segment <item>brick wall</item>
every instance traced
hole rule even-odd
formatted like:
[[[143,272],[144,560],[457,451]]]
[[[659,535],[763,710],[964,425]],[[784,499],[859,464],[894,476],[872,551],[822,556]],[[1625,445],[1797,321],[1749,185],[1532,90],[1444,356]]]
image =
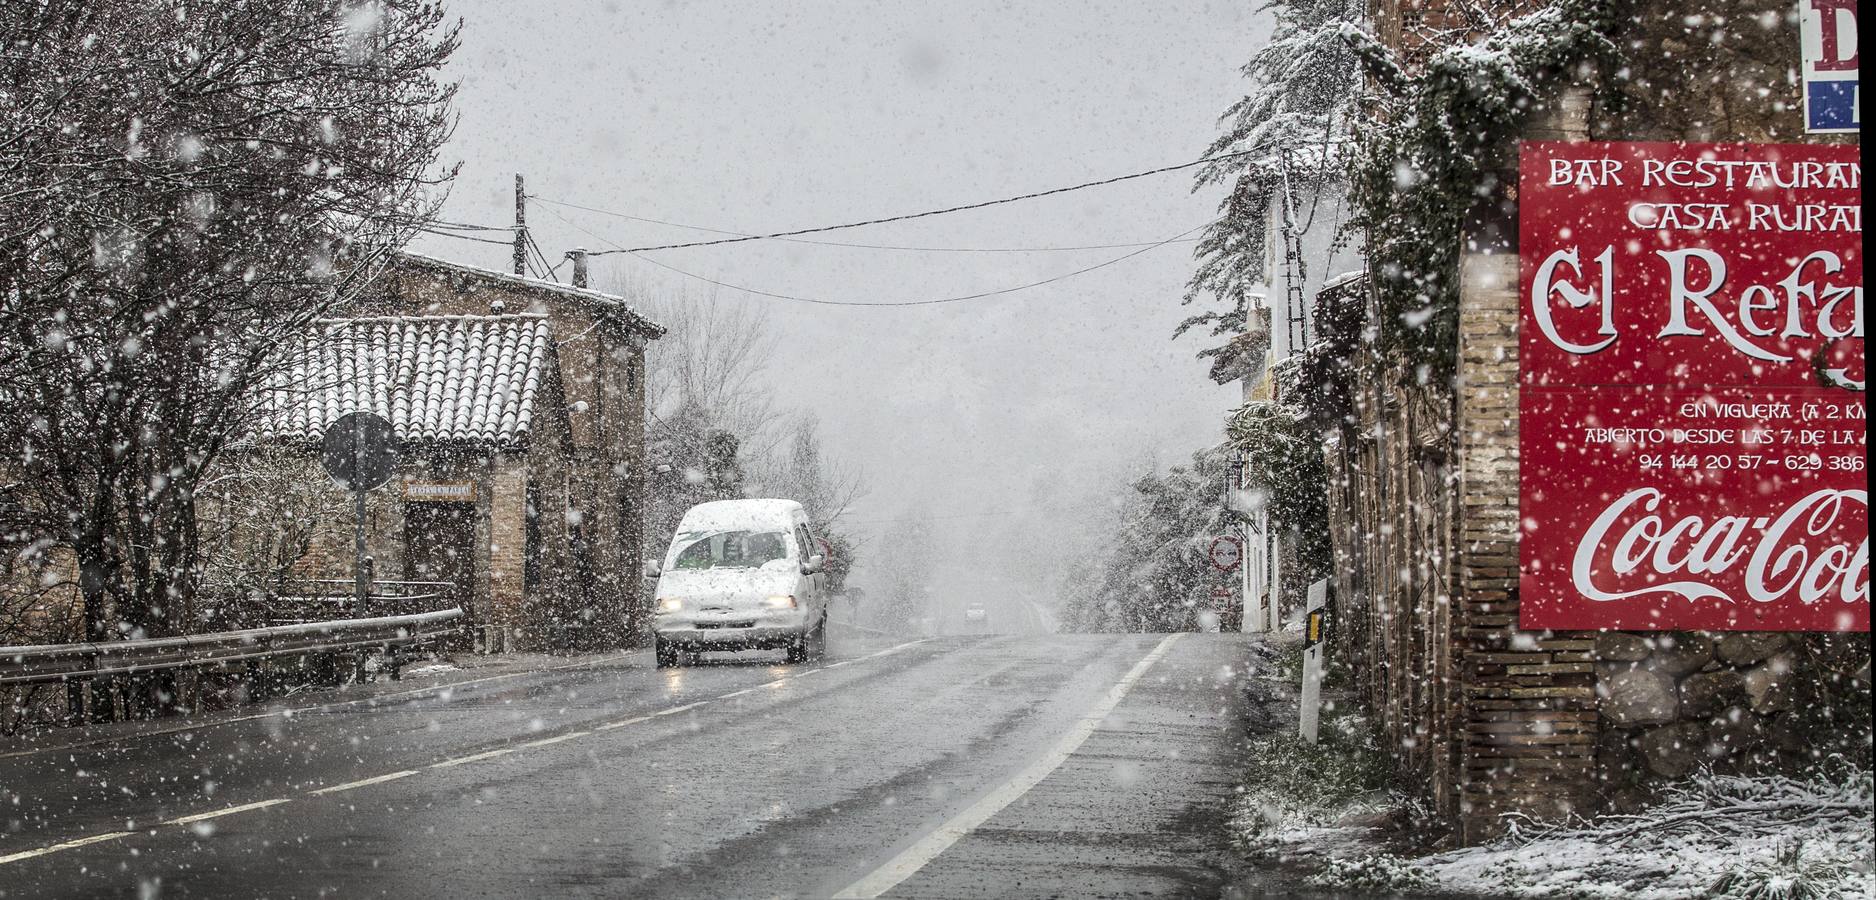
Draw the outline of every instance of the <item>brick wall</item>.
[[[1458,377],[1449,397],[1440,385],[1415,385],[1374,360],[1363,365],[1356,387],[1357,425],[1329,441],[1331,526],[1337,545],[1339,590],[1355,633],[1345,651],[1362,678],[1369,708],[1401,749],[1402,769],[1469,842],[1499,833],[1505,812],[1545,818],[1592,813],[1643,798],[1651,785],[1704,766],[1792,768],[1821,751],[1868,755],[1869,637],[1524,631],[1519,628],[1518,356],[1519,293],[1515,203],[1487,211],[1472,231],[1461,267]],[[1795,6],[1787,2],[1721,2],[1641,8],[1623,40],[1632,65],[1619,106],[1592,104],[1589,84],[1566,89],[1537,110],[1523,137],[1531,139],[1829,141],[1800,134]],[[1375,3],[1376,33],[1412,58],[1456,38],[1448,3]],[[1813,736],[1795,740],[1803,697],[1826,711],[1810,724]],[[1446,593],[1430,594],[1419,580],[1444,565]],[[1442,539],[1441,510],[1452,514]]]
[[[644,494],[644,346],[657,330],[621,311],[615,298],[556,285],[531,284],[503,275],[415,259],[401,263],[386,275],[384,295],[374,302],[392,312],[443,314],[483,314],[498,300],[509,310],[547,313],[553,324],[571,442],[564,468],[566,493],[578,515],[578,558],[566,562],[582,576],[578,588],[584,595],[575,606],[591,611],[583,617],[592,646],[617,646],[635,642],[647,619],[638,590]]]

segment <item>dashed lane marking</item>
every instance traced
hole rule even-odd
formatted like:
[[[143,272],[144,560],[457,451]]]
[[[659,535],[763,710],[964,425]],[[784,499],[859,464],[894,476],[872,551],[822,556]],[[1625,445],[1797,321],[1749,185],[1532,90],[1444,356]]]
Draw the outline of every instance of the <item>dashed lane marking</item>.
[[[7,864],[53,853],[64,850],[77,848],[96,843],[118,839],[129,836],[134,832],[120,831],[88,836],[45,847],[0,856],[0,864]]]
[[[190,815],[167,820],[162,824],[169,825],[185,825],[250,811],[276,806],[290,802],[290,798],[277,798],[243,804],[214,811]]]
[[[305,707],[297,707],[198,722],[52,746],[0,753],[0,760],[38,754],[79,750],[90,747],[201,730],[252,721],[328,711],[356,705],[398,699],[526,676],[602,664],[627,658],[642,651],[632,651],[577,662],[434,685]]]
[[[403,770],[318,789],[309,792],[309,796],[320,796],[383,783],[419,774],[417,770]]]
[[[520,749],[518,746],[509,746],[482,752],[467,756],[448,759],[431,764],[425,767],[431,769],[448,768],[468,763],[497,757],[513,753]]]
[[[518,746],[522,748],[530,748],[546,746],[588,735],[594,732],[587,730],[577,730],[545,738],[524,742]]]
[[[1070,757],[1122,700],[1130,689],[1170,648],[1181,635],[1173,634],[1166,637],[1138,662],[1042,757],[886,862],[834,895],[837,900],[864,900],[877,897],[909,878],[954,844],[1039,783]]]
[[[427,770],[449,768],[511,754],[525,748],[544,746],[648,721],[658,717],[685,711],[749,692],[750,688],[741,690],[663,710],[647,715],[640,715],[581,730],[436,762],[417,770],[402,770],[305,792],[305,796],[321,796],[389,782],[420,774]],[[332,708],[467,685],[574,667],[561,666],[456,683],[296,710],[285,710],[173,729],[177,732],[215,725]],[[47,846],[0,856],[0,865],[16,862],[130,836],[136,832],[116,831],[87,836]],[[289,803],[292,798],[275,798],[167,820],[162,825],[180,826]],[[864,661],[888,655],[926,642],[918,639],[833,665]],[[0,754],[0,758],[74,748],[81,745],[68,745],[64,747]],[[768,682],[766,686],[773,686],[806,673],[795,673]],[[141,736],[172,732],[145,732]],[[589,665],[598,661],[587,661],[581,665]]]

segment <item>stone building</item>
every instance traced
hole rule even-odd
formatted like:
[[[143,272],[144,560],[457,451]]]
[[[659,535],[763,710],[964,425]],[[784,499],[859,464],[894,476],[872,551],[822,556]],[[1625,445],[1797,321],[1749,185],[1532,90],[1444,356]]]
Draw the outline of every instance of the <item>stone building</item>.
[[[1602,83],[1588,65],[1544,90],[1518,132],[1504,139],[1496,170],[1498,193],[1480,198],[1467,219],[1457,265],[1458,301],[1451,379],[1431,378],[1367,343],[1378,314],[1372,287],[1366,280],[1340,283],[1318,294],[1312,352],[1348,363],[1306,371],[1300,388],[1326,441],[1330,527],[1335,547],[1336,659],[1353,674],[1364,704],[1398,752],[1400,772],[1465,842],[1497,834],[1509,813],[1551,820],[1637,803],[1658,785],[1704,766],[1725,770],[1790,769],[1834,751],[1868,758],[1869,646],[1868,634],[1537,631],[1520,629],[1519,208],[1515,193],[1517,140],[1836,142],[1856,137],[1804,134],[1796,69],[1799,40],[1793,3],[1745,1],[1673,6],[1619,18],[1613,40],[1628,67],[1619,80]],[[1466,32],[1468,19],[1448,14],[1447,3],[1381,1],[1369,7],[1376,34],[1410,70]]]
[[[371,497],[369,542],[379,578],[455,582],[482,643],[494,650],[515,645],[589,649],[629,644],[645,621],[637,600],[645,484],[644,381],[646,343],[664,332],[616,296],[406,253],[385,270],[356,317],[322,323],[325,333],[309,345],[313,362],[268,397],[267,436],[308,446],[333,420],[355,409],[369,409],[394,423],[406,455],[397,477]],[[350,545],[327,532],[310,565],[325,576],[350,571]]]

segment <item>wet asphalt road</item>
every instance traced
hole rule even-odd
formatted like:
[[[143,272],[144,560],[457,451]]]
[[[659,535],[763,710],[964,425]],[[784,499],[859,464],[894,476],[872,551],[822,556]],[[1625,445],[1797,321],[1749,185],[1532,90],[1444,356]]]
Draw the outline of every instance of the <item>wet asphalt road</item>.
[[[838,894],[925,897],[1215,896],[1248,888],[1225,843],[1226,805],[1240,777],[1251,639],[1241,635],[1161,635],[948,637],[908,644],[854,634],[836,639],[826,661],[791,667],[762,654],[675,670],[655,670],[644,653],[427,691],[407,681],[398,695],[334,706],[345,694],[309,698],[295,714],[254,717],[64,749],[17,750],[0,758],[0,794],[7,821],[0,853],[0,897],[830,897]]]

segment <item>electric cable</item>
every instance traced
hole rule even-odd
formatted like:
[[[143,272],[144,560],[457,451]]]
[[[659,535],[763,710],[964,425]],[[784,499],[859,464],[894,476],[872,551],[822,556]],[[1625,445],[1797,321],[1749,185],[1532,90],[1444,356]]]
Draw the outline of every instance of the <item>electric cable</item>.
[[[771,239],[781,242],[812,245],[890,251],[957,253],[1024,253],[1127,249],[1150,246],[1157,242],[1133,242],[1068,246],[1008,247],[947,247],[881,244],[779,237]],[[530,199],[557,206],[637,222],[704,232],[750,238],[762,237],[750,233],[649,218],[530,195]],[[1181,242],[1197,242],[1194,237]]]
[[[512,247],[512,241],[498,240],[436,229],[425,226],[420,226],[415,230],[431,235],[481,243]]]
[[[1214,223],[1208,221],[1171,237],[1099,263],[1037,281],[999,289],[962,295],[911,301],[875,302],[825,299],[778,293],[721,281],[684,270],[644,255],[639,251],[627,249],[548,210],[557,219],[591,237],[617,249],[600,253],[619,252],[686,277],[722,288],[775,299],[819,305],[849,307],[908,307],[946,304],[1003,295],[1050,284],[1110,266],[1179,240]],[[589,251],[589,256],[600,255]]]
[[[876,218],[841,224],[798,229],[763,234],[728,237],[714,240],[613,249],[596,252],[590,255],[608,255],[614,253],[635,253],[777,239],[916,219],[974,210],[1108,185],[1202,165],[1240,156],[1253,155],[1253,151],[1236,151],[1174,165],[1025,194],[925,211]],[[562,202],[534,195],[529,196],[544,202]],[[1165,241],[1151,245],[1147,248],[1162,246]]]

